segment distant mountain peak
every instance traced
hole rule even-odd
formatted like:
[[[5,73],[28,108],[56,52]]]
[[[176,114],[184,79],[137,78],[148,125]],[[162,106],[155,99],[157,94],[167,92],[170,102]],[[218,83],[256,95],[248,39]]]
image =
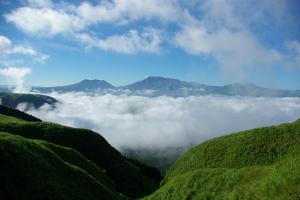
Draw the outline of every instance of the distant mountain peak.
[[[98,85],[102,86],[104,85],[113,87],[110,83],[104,80],[92,79],[85,79],[77,83],[74,84],[81,85]]]
[[[158,76],[149,76],[144,79],[140,81],[134,83],[127,86],[125,87],[132,90],[175,90],[186,86],[187,82],[176,79],[171,78],[167,78]]]
[[[108,82],[104,80],[94,79],[84,79],[78,83],[95,83],[99,82],[103,83],[104,82],[108,83]]]
[[[149,80],[158,81],[159,80],[163,80],[167,81],[172,80],[180,81],[180,80],[172,78],[168,78],[159,76],[149,76],[147,77],[143,80],[141,81]]]

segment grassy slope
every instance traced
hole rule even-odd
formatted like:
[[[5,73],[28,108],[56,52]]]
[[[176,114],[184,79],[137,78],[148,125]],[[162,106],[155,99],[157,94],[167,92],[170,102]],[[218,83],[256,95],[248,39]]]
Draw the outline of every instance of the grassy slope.
[[[6,133],[0,132],[0,195],[1,199],[52,199],[67,200],[76,199],[80,200],[105,199],[121,199],[122,197],[117,193],[105,185],[105,179],[103,183],[99,177],[97,179],[81,168],[65,160],[57,154],[52,151],[52,149],[58,149],[63,154],[73,154],[78,160],[77,162],[85,163],[86,159],[73,150],[50,144],[45,145],[47,142],[26,139],[22,137]],[[50,150],[47,145],[52,146]]]
[[[8,116],[1,114],[0,115],[0,121],[5,123],[8,122],[26,122],[26,121],[12,116]]]
[[[193,148],[184,155],[178,160],[174,164],[167,173],[160,189],[146,199],[300,199],[300,121],[297,122],[275,126],[255,129],[213,139],[203,143]]]
[[[13,109],[2,105],[0,105],[0,114],[5,116],[9,116],[20,119],[24,121],[32,122],[36,122],[41,121],[41,120],[35,117],[25,113],[18,110]]]
[[[109,179],[104,170],[100,168],[92,162],[87,159],[78,152],[75,150],[71,148],[65,147],[51,143],[43,141],[44,140],[37,140],[35,141],[52,151],[62,159],[66,162],[67,162],[80,168],[86,171],[88,174],[92,176],[104,185],[108,190],[116,192],[114,183]]]
[[[54,106],[54,104],[58,102],[57,100],[49,96],[37,94],[33,94],[13,93],[0,93],[1,104],[8,107],[12,108],[16,108],[20,103],[26,103],[33,107],[38,108],[45,104],[49,104],[50,106]]]
[[[3,124],[0,120],[0,131],[8,132],[14,134],[20,135],[27,138],[44,140],[56,144],[74,149],[79,152],[85,157],[94,163],[99,167],[104,170],[109,178],[113,183],[117,191],[131,197],[139,197],[147,195],[154,191],[157,187],[158,182],[146,176],[144,176],[140,169],[128,162],[120,153],[107,143],[105,139],[97,133],[84,129],[76,129],[51,123],[39,122],[9,122],[5,121]]]

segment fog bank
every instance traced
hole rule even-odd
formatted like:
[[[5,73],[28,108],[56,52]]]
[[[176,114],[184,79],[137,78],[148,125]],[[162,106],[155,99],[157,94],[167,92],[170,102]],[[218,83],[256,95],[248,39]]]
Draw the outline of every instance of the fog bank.
[[[300,98],[264,98],[242,97],[208,96],[177,98],[163,96],[154,98],[137,96],[126,96],[100,95],[90,96],[83,93],[66,93],[62,94],[52,93],[47,94],[59,100],[62,103],[57,105],[56,109],[52,110],[46,105],[37,110],[30,110],[29,113],[40,118],[45,121],[55,122],[75,127],[88,128],[97,131],[102,135],[115,147],[120,150],[125,148],[136,149],[161,149],[194,145],[210,138],[246,129],[276,124],[293,121],[300,117]]]

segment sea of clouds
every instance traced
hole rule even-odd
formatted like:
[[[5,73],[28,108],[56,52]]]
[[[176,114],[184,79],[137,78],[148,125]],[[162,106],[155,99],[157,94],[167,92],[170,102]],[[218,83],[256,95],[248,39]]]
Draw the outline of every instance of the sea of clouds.
[[[27,111],[31,114],[40,118],[45,121],[55,122],[75,127],[86,128],[91,129],[98,132],[102,135],[115,147],[120,150],[128,148],[133,149],[162,149],[195,145],[205,140],[218,136],[242,130],[294,121],[300,117],[300,98],[274,98],[252,97],[206,96],[176,98],[164,96],[156,97],[129,96],[123,95],[118,96],[109,94],[103,95],[89,95],[82,93],[52,93],[48,94],[60,101],[54,110],[46,105],[36,110],[34,109]],[[23,108],[21,104],[19,108]]]

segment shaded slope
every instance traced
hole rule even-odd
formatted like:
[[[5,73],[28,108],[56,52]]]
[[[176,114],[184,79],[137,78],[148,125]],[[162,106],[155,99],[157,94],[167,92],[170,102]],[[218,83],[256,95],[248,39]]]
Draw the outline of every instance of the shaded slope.
[[[90,175],[92,176],[101,183],[108,189],[116,193],[114,183],[109,179],[104,170],[100,168],[92,162],[87,159],[74,149],[65,147],[51,143],[43,141],[44,140],[35,140],[35,142],[37,142],[52,151],[62,159],[66,162],[67,162],[84,170]]]
[[[191,149],[178,160],[174,164],[168,172],[163,182],[162,187],[146,199],[295,199],[299,198],[300,192],[300,120],[287,124],[250,130],[213,139],[203,143]]]
[[[8,116],[1,114],[0,115],[0,121],[3,122],[26,122],[26,121],[12,116]]]
[[[12,93],[0,93],[1,104],[7,107],[14,108],[15,108],[21,103],[26,103],[28,107],[38,108],[44,105],[44,104],[48,104],[50,106],[54,107],[55,105],[58,101],[55,99],[49,96],[37,94],[30,94]]]
[[[17,118],[24,121],[33,122],[40,122],[41,120],[31,115],[25,113],[18,110],[16,110],[11,108],[5,107],[7,106],[0,105],[0,114],[2,115],[9,116],[15,118],[15,120],[18,121],[16,118]]]
[[[22,137],[0,132],[0,195],[1,199],[10,199],[14,200],[31,199],[38,199],[67,200],[76,199],[81,200],[106,199],[108,200],[121,199],[121,196],[117,193],[111,190],[102,183],[100,178],[96,179],[81,168],[66,161],[49,149],[45,142],[35,141],[22,138]],[[67,152],[72,150],[61,147],[54,147],[60,149],[61,152],[75,154],[75,152]],[[85,159],[78,154],[77,156],[78,162],[86,162]]]
[[[120,153],[107,143],[105,139],[97,133],[84,129],[77,129],[63,126],[51,123],[38,122],[34,123],[0,123],[0,130],[14,134],[20,135],[27,138],[44,140],[53,143],[74,149],[79,152],[85,157],[94,163],[99,167],[105,170],[107,175],[114,183],[116,190],[129,196],[134,197],[140,197],[150,193],[158,186],[158,182],[149,177],[145,176],[141,170],[127,161]]]

